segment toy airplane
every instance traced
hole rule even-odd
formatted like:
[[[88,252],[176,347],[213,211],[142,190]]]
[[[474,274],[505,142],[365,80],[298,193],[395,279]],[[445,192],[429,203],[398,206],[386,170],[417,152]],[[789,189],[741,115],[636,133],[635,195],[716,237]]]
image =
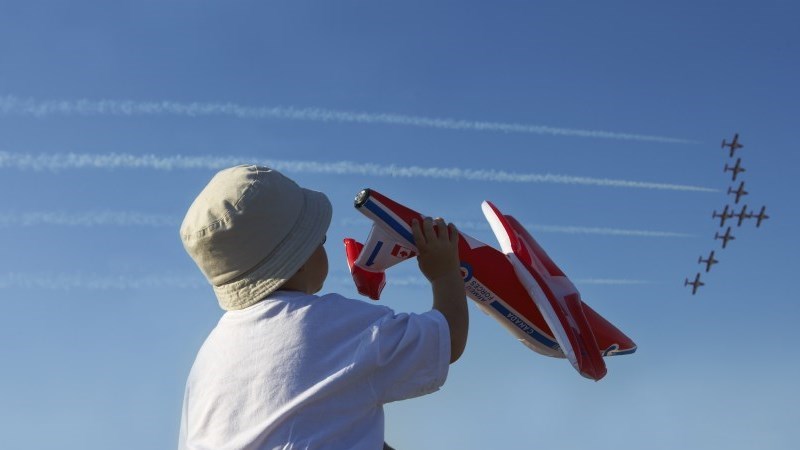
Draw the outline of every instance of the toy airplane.
[[[567,358],[583,377],[600,380],[607,371],[602,357],[634,353],[636,349],[634,342],[582,301],[576,288],[525,229],[513,217],[501,214],[493,204],[484,201],[482,208],[504,252],[499,251],[459,231],[459,255],[466,294],[481,309],[501,324],[526,346],[540,354],[553,357]],[[386,282],[385,269],[415,256],[417,251],[411,229],[412,219],[423,220],[424,216],[371,189],[364,189],[355,198],[355,208],[374,222],[366,243],[362,244],[350,238],[344,240],[349,267],[358,291],[377,301]]]

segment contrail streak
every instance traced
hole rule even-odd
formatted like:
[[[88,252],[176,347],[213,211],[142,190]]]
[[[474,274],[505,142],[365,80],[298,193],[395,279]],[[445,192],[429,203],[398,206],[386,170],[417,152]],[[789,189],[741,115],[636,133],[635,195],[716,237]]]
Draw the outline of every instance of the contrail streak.
[[[572,280],[577,285],[641,285],[652,284],[652,282],[644,280],[616,279],[587,278]],[[430,283],[426,279],[421,276],[403,276],[395,277],[388,273],[386,281],[387,285],[424,287],[429,287]],[[335,283],[347,285],[353,285],[353,279],[349,276],[341,276],[334,279]]]
[[[195,288],[206,287],[210,289],[210,285],[201,275],[193,276],[143,276],[139,277],[117,276],[104,276],[80,274],[46,274],[7,273],[0,275],[0,289],[14,288],[56,290],[116,290],[139,289],[172,288]]]
[[[0,289],[30,289],[68,291],[73,290],[131,290],[172,288],[177,289],[199,289],[204,288],[211,291],[211,287],[208,281],[200,275],[148,275],[136,277],[120,275],[116,276],[105,276],[90,274],[45,273],[6,273],[0,275]],[[430,287],[430,283],[421,276],[404,276],[394,277],[387,275],[387,284],[406,287]],[[574,281],[579,285],[597,284],[602,285],[628,285],[651,284],[651,282],[642,280],[614,279],[596,279],[595,278]],[[353,286],[353,279],[348,275],[343,274],[329,277],[327,281],[338,285]]]
[[[168,115],[192,117],[203,116],[228,116],[245,119],[278,119],[369,124],[383,124],[455,130],[485,131],[624,140],[684,144],[693,144],[697,141],[669,137],[605,131],[562,128],[542,125],[463,120],[447,118],[436,118],[388,113],[374,113],[333,110],[315,107],[300,108],[292,107],[258,107],[244,106],[231,103],[202,103],[198,102],[184,103],[169,101],[146,102],[111,100],[91,100],[83,99],[74,101],[22,99],[12,95],[0,96],[0,114],[42,117],[54,115],[100,115],[121,116]]]
[[[176,217],[165,215],[130,212],[98,211],[90,211],[77,213],[55,212],[24,212],[20,213],[10,212],[0,213],[0,226],[27,226],[50,225],[87,227],[98,226],[147,226],[152,227],[175,226],[180,225],[180,220]]]
[[[622,229],[595,227],[569,226],[532,224],[527,223],[522,225],[527,229],[545,233],[583,234],[634,237],[680,238],[693,238],[697,235],[676,232],[647,230]],[[476,222],[455,223],[460,229],[469,230],[491,230],[490,226],[486,223]]]
[[[704,192],[720,192],[716,189],[697,186],[553,174],[519,173],[497,170],[387,165],[346,161],[331,162],[286,160],[260,160],[256,158],[201,156],[158,156],[150,154],[139,155],[115,153],[105,154],[85,154],[73,153],[36,155],[4,152],[0,151],[0,168],[11,168],[23,170],[48,170],[55,171],[73,169],[142,169],[165,170],[196,169],[217,170],[239,164],[262,164],[284,172],[344,175],[360,175],[382,177],[420,178],[521,183],[548,183],[625,188]]]
[[[126,211],[97,211],[75,212],[70,213],[61,211],[48,212],[42,211],[29,211],[27,212],[0,212],[0,227],[53,225],[60,226],[90,227],[97,226],[128,226],[169,227],[178,226],[182,220],[177,216]],[[668,238],[693,238],[697,235],[674,232],[587,227],[528,224],[522,224],[525,228],[545,233],[588,234],[619,236]],[[490,230],[489,224],[480,222],[462,221],[456,223],[461,230],[480,231]],[[371,222],[367,220],[359,220],[349,218],[340,220],[340,225],[344,227],[361,226],[370,226]]]

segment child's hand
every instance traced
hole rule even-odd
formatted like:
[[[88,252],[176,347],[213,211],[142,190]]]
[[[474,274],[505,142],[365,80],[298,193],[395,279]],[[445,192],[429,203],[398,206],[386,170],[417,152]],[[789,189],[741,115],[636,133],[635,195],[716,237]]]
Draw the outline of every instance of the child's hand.
[[[412,219],[412,228],[413,234],[419,254],[417,258],[420,270],[426,277],[431,282],[442,277],[455,274],[460,278],[460,264],[458,256],[458,245],[459,237],[458,232],[454,224],[446,224],[444,220],[440,218],[435,219],[436,229],[434,227],[434,221],[430,218],[425,218],[421,226],[418,220]]]
[[[412,230],[418,252],[417,260],[421,271],[431,283],[433,298],[433,309],[438,310],[444,316],[448,323],[450,338],[450,363],[455,362],[463,353],[467,339],[469,322],[464,283],[461,275],[458,254],[459,233],[453,224],[447,225],[441,217],[436,219],[436,229],[434,229],[434,221],[429,218],[425,218],[421,226],[418,220],[412,220]]]

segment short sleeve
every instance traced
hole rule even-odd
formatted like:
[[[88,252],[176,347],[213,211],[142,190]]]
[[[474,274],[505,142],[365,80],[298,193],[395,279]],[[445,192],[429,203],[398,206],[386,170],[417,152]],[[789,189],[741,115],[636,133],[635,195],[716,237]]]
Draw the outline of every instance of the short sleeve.
[[[416,397],[435,392],[444,384],[448,372],[450,356],[450,343],[449,328],[445,318],[438,310],[432,310],[422,314],[389,314],[373,326],[371,336],[372,342],[370,346],[376,368],[370,377],[371,383],[379,402],[384,403]]]

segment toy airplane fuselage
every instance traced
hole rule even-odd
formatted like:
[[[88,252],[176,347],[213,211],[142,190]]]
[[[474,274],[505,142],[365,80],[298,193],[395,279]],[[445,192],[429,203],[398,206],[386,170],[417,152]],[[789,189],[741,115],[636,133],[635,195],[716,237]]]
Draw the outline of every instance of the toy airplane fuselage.
[[[484,202],[484,212],[504,248],[505,254],[463,232],[459,232],[459,257],[467,296],[529,348],[546,356],[567,358],[583,377],[598,380],[605,375],[606,369],[602,357],[633,353],[636,349],[634,342],[582,301],[576,288],[523,227],[512,216],[504,216],[490,203]],[[364,189],[355,198],[355,208],[374,222],[366,243],[362,244],[352,239],[344,239],[349,267],[358,291],[377,301],[385,283],[385,269],[415,256],[417,251],[411,229],[412,219],[423,220],[424,216],[371,189]]]

